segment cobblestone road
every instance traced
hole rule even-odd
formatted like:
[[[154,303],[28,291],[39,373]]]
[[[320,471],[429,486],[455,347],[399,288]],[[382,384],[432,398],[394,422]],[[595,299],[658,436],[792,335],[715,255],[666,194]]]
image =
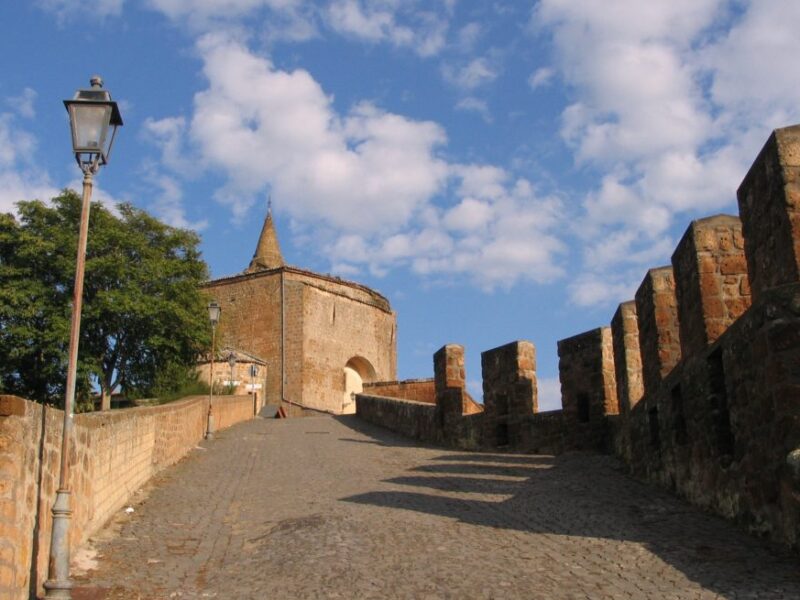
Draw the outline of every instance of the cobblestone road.
[[[615,460],[601,456],[570,455],[562,457],[471,453],[416,447],[390,433],[361,423],[354,417],[256,420],[226,430],[155,480],[134,502],[135,513],[121,515],[93,540],[98,568],[77,577],[75,599],[168,598],[282,599],[303,598],[525,598],[560,599],[583,598],[800,598],[800,559],[775,552],[726,523],[624,476]]]

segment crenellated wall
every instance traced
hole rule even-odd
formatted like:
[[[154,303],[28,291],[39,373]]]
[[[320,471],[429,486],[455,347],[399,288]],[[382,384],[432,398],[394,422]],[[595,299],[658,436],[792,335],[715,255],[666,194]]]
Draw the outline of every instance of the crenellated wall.
[[[638,323],[640,352],[642,365],[642,379],[645,393],[657,390],[662,380],[680,360],[680,343],[674,273],[671,266],[649,269],[635,295],[635,300]]]
[[[681,355],[688,356],[701,352],[718,338],[750,305],[750,292],[741,222],[736,216],[718,215],[713,217],[693,221],[680,241],[672,257],[678,315]]]
[[[209,398],[203,396],[190,398],[160,406],[124,409],[76,415],[70,444],[69,475],[72,515],[70,531],[70,548],[75,549],[122,507],[131,495],[158,471],[176,462],[190,451],[204,437]],[[42,592],[42,585],[47,573],[52,508],[58,483],[63,412],[13,396],[0,396],[0,597],[23,600]],[[217,430],[254,417],[254,399],[250,395],[215,397],[213,406]]]
[[[754,298],[758,298],[762,292],[777,286],[798,281],[800,277],[800,125],[774,130],[738,189],[737,196],[745,241],[749,277]]]
[[[606,415],[618,414],[619,408],[617,397],[613,357],[613,345],[610,327],[602,327],[558,341],[559,369],[559,377],[561,385],[563,420],[565,428],[565,437],[569,439],[568,447],[581,450],[590,449],[603,449],[606,445]]]
[[[719,215],[692,222],[676,247],[671,265],[648,270],[633,300],[620,304],[608,328],[601,327],[558,342],[563,410],[537,413],[534,352],[530,342],[515,342],[482,354],[485,412],[475,416],[482,420],[480,446],[538,452],[558,452],[577,449],[608,449],[620,455],[635,476],[664,485],[697,504],[740,523],[752,531],[796,548],[800,547],[800,124],[773,132],[738,189],[740,216]],[[463,389],[463,370],[449,368],[458,364],[458,352],[441,350],[437,361],[448,368],[437,374],[437,389],[450,390],[446,405],[463,410],[455,390]],[[452,444],[457,437],[442,435],[435,440]]]
[[[483,445],[495,447],[519,447],[524,444],[529,432],[528,418],[538,411],[535,349],[532,343],[525,341],[517,341],[482,353],[481,357],[483,384],[484,412],[482,425],[483,431]]]
[[[436,400],[436,391],[434,378],[428,378],[426,379],[414,379],[398,381],[387,381],[367,383],[363,383],[363,393],[367,395],[374,395],[382,397],[386,397],[403,399],[430,404],[435,404]]]

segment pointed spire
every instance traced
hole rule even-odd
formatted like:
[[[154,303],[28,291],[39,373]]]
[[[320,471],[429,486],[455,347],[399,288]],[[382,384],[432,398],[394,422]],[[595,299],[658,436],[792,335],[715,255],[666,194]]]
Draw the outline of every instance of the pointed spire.
[[[284,266],[284,262],[280,248],[272,217],[271,211],[272,205],[270,196],[268,203],[268,209],[267,213],[253,258],[245,272],[249,273],[264,270],[272,269]]]

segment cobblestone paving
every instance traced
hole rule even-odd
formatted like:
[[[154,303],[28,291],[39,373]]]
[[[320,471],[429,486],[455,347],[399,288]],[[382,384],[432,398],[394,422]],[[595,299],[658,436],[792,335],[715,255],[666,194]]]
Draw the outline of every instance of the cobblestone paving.
[[[285,420],[256,420],[228,429],[157,478],[129,516],[122,512],[92,543],[98,554],[97,568],[77,578],[75,599],[246,598],[262,599],[323,598],[493,598],[558,599],[589,598],[800,598],[800,558],[775,551],[721,520],[695,510],[679,500],[625,477],[614,458],[573,454],[561,457],[459,452],[412,445],[401,438],[348,417]]]

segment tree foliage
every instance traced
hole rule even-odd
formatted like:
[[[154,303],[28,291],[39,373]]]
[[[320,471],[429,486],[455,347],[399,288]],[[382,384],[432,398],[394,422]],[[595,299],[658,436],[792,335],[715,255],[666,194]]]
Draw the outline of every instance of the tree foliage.
[[[195,233],[167,226],[145,212],[128,204],[121,204],[116,215],[97,202],[92,204],[90,216],[77,385],[79,396],[87,397],[94,383],[106,398],[113,391],[146,396],[166,392],[186,382],[187,369],[193,365],[199,353],[208,347],[210,334],[205,311],[205,300],[198,286],[207,279],[207,268],[198,250],[199,238]],[[9,214],[0,215],[0,388],[6,392],[56,404],[63,399],[66,374],[66,364],[81,198],[67,189],[49,205],[37,200],[17,203],[19,219]]]

